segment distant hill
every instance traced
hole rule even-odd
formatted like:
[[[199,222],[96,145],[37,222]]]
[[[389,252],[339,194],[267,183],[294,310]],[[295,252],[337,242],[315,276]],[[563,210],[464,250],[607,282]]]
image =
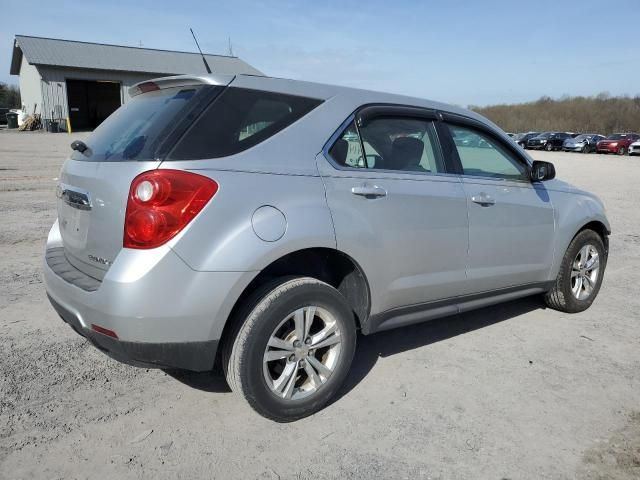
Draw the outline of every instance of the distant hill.
[[[631,131],[640,133],[640,96],[630,97],[613,97],[604,92],[594,97],[565,97],[555,100],[549,97],[543,97],[534,102],[519,104],[508,104],[483,107],[471,106],[469,108],[485,116],[508,132],[547,131],[591,132],[606,134]]]

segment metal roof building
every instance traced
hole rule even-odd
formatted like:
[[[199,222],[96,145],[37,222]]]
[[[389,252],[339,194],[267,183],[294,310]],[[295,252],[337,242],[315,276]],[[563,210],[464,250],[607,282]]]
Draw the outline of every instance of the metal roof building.
[[[64,128],[69,117],[72,129],[93,129],[119,106],[129,100],[127,89],[138,82],[158,77],[181,74],[206,72],[200,54],[194,53],[113,45],[16,35],[14,42],[10,71],[11,75],[18,75],[23,107],[28,114],[40,113],[45,124],[55,122]],[[237,57],[204,54],[213,73],[262,75],[262,73]]]

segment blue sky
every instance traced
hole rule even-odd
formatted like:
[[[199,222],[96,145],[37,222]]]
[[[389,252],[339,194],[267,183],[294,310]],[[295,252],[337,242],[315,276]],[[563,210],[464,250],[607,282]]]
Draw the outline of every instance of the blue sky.
[[[630,21],[638,18],[638,0],[501,1],[393,1],[250,1],[145,0],[24,2],[3,0],[2,5],[3,19],[0,34],[0,82],[17,83],[17,78],[8,75],[13,35],[20,34],[167,49],[194,51],[195,47],[188,28],[193,27],[199,38],[202,49],[209,53],[227,53],[227,37],[231,37],[235,54],[269,75],[353,86],[413,95],[462,105],[528,101],[542,96],[591,95],[606,91],[612,94],[640,95],[640,32]]]

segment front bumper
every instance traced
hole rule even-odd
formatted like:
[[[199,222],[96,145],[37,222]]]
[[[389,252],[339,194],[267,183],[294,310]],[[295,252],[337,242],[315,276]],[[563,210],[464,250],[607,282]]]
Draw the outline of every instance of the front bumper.
[[[200,371],[212,369],[216,353],[216,349],[227,319],[236,300],[254,276],[255,272],[204,272],[192,270],[169,246],[150,250],[122,250],[96,288],[87,290],[71,275],[64,276],[55,272],[45,260],[43,267],[45,288],[52,304],[62,319],[104,352],[125,363],[161,367],[174,367]],[[49,235],[47,250],[58,249],[62,246],[56,221]],[[117,339],[94,331],[93,324],[115,332]]]
[[[563,150],[568,152],[569,151],[577,152],[581,152],[584,147],[583,145],[576,145],[570,146],[564,145],[563,148]]]
[[[618,149],[620,145],[613,146],[609,145],[604,145],[600,146],[599,144],[596,149],[598,153],[617,153]]]

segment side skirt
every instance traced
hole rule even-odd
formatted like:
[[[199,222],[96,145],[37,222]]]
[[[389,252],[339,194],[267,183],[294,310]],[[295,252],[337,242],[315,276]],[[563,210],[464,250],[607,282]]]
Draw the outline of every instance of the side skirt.
[[[366,335],[386,330],[423,322],[480,308],[520,298],[543,293],[551,289],[555,282],[550,281],[525,285],[469,295],[454,297],[442,300],[396,308],[370,316],[362,329],[362,333]]]

